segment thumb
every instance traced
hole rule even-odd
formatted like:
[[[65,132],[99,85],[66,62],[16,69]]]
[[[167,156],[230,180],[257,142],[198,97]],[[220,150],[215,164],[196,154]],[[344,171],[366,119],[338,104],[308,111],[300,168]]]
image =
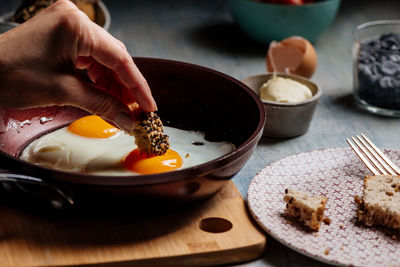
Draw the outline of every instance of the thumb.
[[[63,105],[69,105],[78,107],[101,117],[110,123],[127,132],[132,132],[135,126],[135,122],[128,107],[122,102],[104,90],[95,86],[76,77],[68,75],[62,78],[61,87],[64,94],[60,94],[60,96],[64,95],[63,99],[56,100],[56,103]]]

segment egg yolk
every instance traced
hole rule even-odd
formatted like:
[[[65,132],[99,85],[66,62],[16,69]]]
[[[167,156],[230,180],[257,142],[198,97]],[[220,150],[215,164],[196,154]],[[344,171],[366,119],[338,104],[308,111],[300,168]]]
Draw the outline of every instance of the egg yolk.
[[[94,115],[89,115],[91,116],[86,116],[79,119],[75,121],[68,126],[68,130],[73,133],[81,136],[93,138],[106,138],[110,137],[119,131],[119,130],[108,123],[98,116]]]
[[[134,149],[123,161],[123,167],[129,170],[142,174],[152,174],[165,172],[172,171],[181,167],[182,165],[182,159],[179,154],[175,151],[170,149],[164,155],[158,156],[149,156],[143,153],[140,153],[139,149]]]

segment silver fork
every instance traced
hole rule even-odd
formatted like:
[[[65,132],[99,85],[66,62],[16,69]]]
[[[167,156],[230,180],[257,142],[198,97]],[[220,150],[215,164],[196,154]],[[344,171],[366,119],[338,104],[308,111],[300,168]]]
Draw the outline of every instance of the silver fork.
[[[400,175],[400,169],[379,149],[363,134],[351,138],[346,140],[350,146],[357,155],[370,171],[375,175]]]

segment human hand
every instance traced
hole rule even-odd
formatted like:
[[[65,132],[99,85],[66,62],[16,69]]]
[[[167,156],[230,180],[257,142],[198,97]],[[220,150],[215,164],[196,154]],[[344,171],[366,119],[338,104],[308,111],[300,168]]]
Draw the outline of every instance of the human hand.
[[[69,0],[60,0],[33,18],[10,31],[0,35],[0,106],[14,108],[25,108],[54,105],[69,105],[76,106],[98,115],[122,129],[128,131],[132,131],[134,127],[134,121],[127,105],[136,102],[145,111],[153,111],[157,109],[149,87],[145,79],[137,68],[122,42],[114,38],[102,28],[94,23]],[[76,69],[86,69],[89,77],[93,83],[87,82],[78,75]]]

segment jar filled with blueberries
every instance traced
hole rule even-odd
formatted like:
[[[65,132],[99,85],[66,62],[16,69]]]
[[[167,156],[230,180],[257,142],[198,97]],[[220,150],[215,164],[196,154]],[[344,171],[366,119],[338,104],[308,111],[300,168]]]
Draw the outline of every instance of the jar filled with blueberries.
[[[388,21],[374,21],[363,24],[357,27],[355,34],[355,43],[353,51],[354,65],[354,95],[356,104],[362,108],[375,113],[383,115],[400,117],[400,21],[394,20]]]

